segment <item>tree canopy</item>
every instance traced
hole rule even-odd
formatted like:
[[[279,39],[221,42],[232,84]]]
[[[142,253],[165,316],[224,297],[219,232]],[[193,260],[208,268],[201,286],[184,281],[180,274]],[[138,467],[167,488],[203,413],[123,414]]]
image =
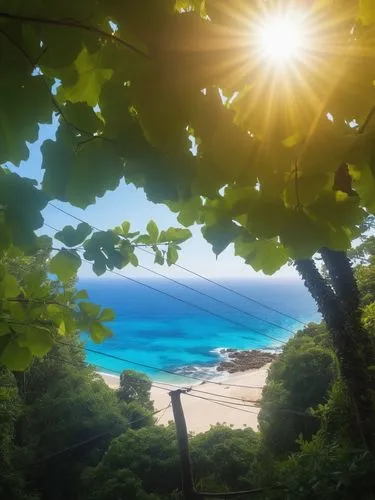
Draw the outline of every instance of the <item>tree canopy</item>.
[[[12,174],[1,178],[3,205],[12,185],[11,203],[7,203],[3,229],[7,237],[2,244],[29,244],[32,232],[43,223],[39,212],[52,197],[84,208],[118,184],[121,178],[145,189],[150,200],[166,203],[186,226],[196,222],[203,224],[203,233],[218,254],[233,240],[238,253],[257,269],[273,272],[290,258],[310,257],[318,248],[347,249],[364,215],[362,207],[373,211],[372,110],[374,91],[372,68],[375,11],[370,3],[324,0],[297,2],[294,7],[310,40],[303,58],[281,70],[260,57],[257,39],[258,26],[277,8],[277,2],[234,1],[228,9],[223,1],[194,1],[108,2],[79,0],[73,4],[36,2],[26,5],[3,2],[0,14],[3,78],[3,143],[1,161],[17,165],[28,158],[28,143],[37,140],[39,123],[50,123],[58,116],[56,139],[47,139],[42,146],[44,176],[41,190]],[[97,254],[99,248],[117,246],[116,236],[99,234],[88,241],[87,258],[96,262],[96,270],[106,267]],[[81,224],[76,233],[71,227],[58,238],[71,248],[80,244],[92,232]],[[25,200],[24,210],[19,211],[14,190],[20,190]],[[156,243],[158,232],[153,228],[150,243]],[[192,139],[198,147],[195,156],[190,152]],[[350,164],[349,173],[338,169],[343,164]]]
[[[310,258],[321,247],[345,251],[359,232],[365,213],[374,211],[373,123],[374,79],[372,68],[375,38],[375,9],[371,2],[340,0],[307,0],[303,2],[264,2],[205,0],[102,1],[48,2],[36,0],[26,3],[3,0],[0,7],[1,89],[0,253],[25,252],[33,255],[39,248],[54,249],[51,239],[34,235],[43,226],[42,209],[54,198],[83,208],[119,185],[121,179],[144,189],[150,200],[168,205],[185,228],[170,228],[161,232],[152,220],[144,234],[131,230],[128,221],[109,231],[99,231],[84,223],[64,228],[55,235],[60,250],[51,257],[48,270],[63,281],[72,278],[84,259],[92,263],[96,274],[137,263],[136,246],[147,245],[155,253],[155,263],[176,263],[180,243],[192,236],[187,227],[197,222],[217,255],[234,242],[235,252],[256,270],[273,273],[290,259]],[[21,325],[10,332],[9,322],[1,327],[1,362],[13,368],[27,365],[31,354],[48,350],[49,338],[38,334],[43,345],[35,346],[33,340],[43,321],[51,321],[60,331],[72,320],[67,311],[50,304],[49,311],[31,307],[31,298],[45,301],[49,293],[35,297],[35,288],[42,284],[31,279],[32,295],[24,287],[21,293],[36,324],[26,334]],[[259,47],[259,27],[283,8],[297,16],[307,41],[303,56],[282,67],[264,58]],[[56,135],[42,143],[42,185],[17,175],[13,169],[29,157],[29,144],[37,140],[40,124],[55,123]],[[24,322],[29,319],[12,300],[21,294],[14,276],[4,270],[0,274],[0,291],[4,312]],[[80,302],[78,309],[90,318],[88,329],[95,340],[101,340],[110,334],[102,322],[112,319],[112,314]],[[58,299],[65,304],[73,299],[62,294]]]

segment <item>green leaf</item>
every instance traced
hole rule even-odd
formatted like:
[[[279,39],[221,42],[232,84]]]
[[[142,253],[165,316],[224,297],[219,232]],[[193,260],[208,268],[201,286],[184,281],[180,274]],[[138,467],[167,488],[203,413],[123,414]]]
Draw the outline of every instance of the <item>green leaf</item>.
[[[49,262],[49,271],[57,276],[60,280],[64,282],[69,280],[76,276],[76,274],[81,264],[81,259],[76,252],[70,251],[63,249],[58,252]]]
[[[219,223],[211,226],[204,226],[202,229],[202,233],[204,237],[212,246],[214,252],[217,256],[224,251],[227,247],[241,232],[241,228],[239,227],[231,221],[223,221]]]
[[[114,230],[115,233],[122,236],[127,236],[129,232],[130,228],[130,222],[126,221],[124,221],[121,225],[116,227]]]
[[[60,318],[62,314],[62,308],[60,305],[56,304],[48,304],[47,307],[47,311],[50,317],[52,317],[54,320],[56,316]]]
[[[60,241],[65,245],[69,247],[74,247],[81,244],[92,232],[92,228],[88,223],[82,222],[84,223],[79,223],[76,229],[69,225],[64,227],[62,231],[60,231],[55,234],[55,238]]]
[[[83,290],[79,290],[74,296],[74,297],[76,300],[87,299],[89,298],[88,292],[86,290],[82,289]]]
[[[152,219],[147,225],[146,229],[150,237],[151,243],[156,243],[158,239],[159,233],[159,232],[158,228],[156,224]]]
[[[354,186],[355,190],[359,193],[360,197],[363,204],[370,213],[375,214],[375,199],[374,195],[375,187],[375,176],[373,170],[368,166],[361,168],[357,168],[353,166],[350,168],[350,172],[354,180]]]
[[[129,262],[135,267],[137,267],[139,264],[137,256],[132,252],[129,255]]]
[[[103,275],[106,272],[107,268],[106,260],[104,256],[105,255],[98,254],[92,267],[93,270],[96,275],[99,276]]]
[[[38,137],[39,122],[52,123],[53,103],[43,77],[38,75],[32,76],[30,69],[24,72],[23,68],[26,61],[19,60],[25,56],[4,36],[0,41],[0,50],[2,55],[1,64],[2,69],[7,68],[7,78],[2,78],[0,84],[1,105],[0,110],[0,131],[1,135],[0,164],[10,162],[18,166],[21,161],[26,161],[30,155],[27,143],[34,143]]]
[[[58,326],[58,334],[64,336],[66,333],[66,329],[65,322],[62,320]]]
[[[24,371],[28,367],[32,360],[32,354],[29,349],[25,347],[21,347],[15,340],[9,337],[9,341],[8,341],[3,349],[0,353],[0,363],[6,367],[10,370],[15,371]]]
[[[6,298],[10,298],[17,297],[20,293],[20,287],[16,278],[12,275],[8,273],[7,273],[0,282],[0,295]]]
[[[91,318],[97,318],[97,317],[100,312],[100,306],[96,304],[89,302],[80,302],[79,305],[80,310],[86,315]]]
[[[162,253],[158,248],[157,250],[156,248],[155,253],[154,263],[161,265],[164,265],[164,257]]]
[[[93,107],[98,103],[99,97],[103,83],[111,77],[114,71],[110,69],[105,69],[100,66],[100,52],[98,53],[90,54],[87,49],[83,49],[75,61],[75,67],[79,76],[76,84],[70,87],[69,86],[59,87],[57,95],[60,101],[70,101],[73,103],[84,102]]]
[[[168,247],[167,254],[167,262],[168,266],[170,266],[176,263],[178,259],[178,254],[177,250],[173,245],[169,245]]]
[[[18,338],[18,343],[21,347],[25,347],[29,349],[32,355],[41,357],[48,353],[51,349],[53,345],[53,341],[52,337],[50,333],[47,329],[36,326],[30,325],[27,329],[25,333]]]
[[[116,314],[115,316],[115,312],[112,309],[108,308],[104,308],[106,309],[103,309],[98,318],[99,321],[106,322],[115,320]]]
[[[288,254],[283,246],[274,241],[268,240],[258,240],[248,245],[251,247],[251,251],[246,258],[246,263],[251,265],[255,271],[262,271],[268,275],[272,275],[288,262]]]
[[[108,328],[97,321],[95,321],[90,325],[89,332],[92,339],[95,343],[101,343],[107,338],[112,336],[112,331]]]
[[[46,235],[41,235],[43,236],[39,236],[36,240],[36,247],[39,249],[43,250],[47,249],[50,250],[52,246],[52,242],[53,242],[52,238]]]
[[[44,142],[41,148],[43,155],[42,167],[45,171],[43,179],[43,190],[52,197],[64,201],[69,201],[76,206],[85,208],[90,204],[95,203],[97,196],[103,196],[107,191],[116,189],[124,173],[124,160],[113,142],[104,139],[99,136],[95,136],[89,141],[73,132],[71,128],[62,120],[56,133],[56,141],[48,140]]]
[[[97,115],[92,108],[83,102],[79,102],[73,103],[68,101],[64,107],[64,115],[66,120],[83,133],[89,134],[93,134],[98,132],[102,130],[103,126],[103,122],[99,119]]]
[[[153,242],[150,236],[145,234],[146,235],[141,235],[136,238],[133,243],[136,245],[139,244],[150,245],[155,242]]]
[[[0,248],[5,249],[11,245],[27,251],[35,250],[37,239],[34,231],[43,226],[43,219],[41,212],[45,207],[48,201],[46,194],[37,189],[33,180],[21,177],[4,169],[0,169]],[[22,209],[20,209],[20,200],[22,200]]]
[[[190,230],[182,228],[173,228],[171,227],[165,231],[161,231],[158,242],[162,243],[167,242],[182,243],[192,237],[192,234]]]
[[[25,285],[25,293],[27,297],[36,297],[38,298],[43,297],[49,294],[50,290],[48,285],[46,285],[46,278],[45,271],[40,269],[36,269],[26,274],[27,275],[23,278]]]
[[[14,321],[15,320],[22,322],[26,320],[26,310],[22,303],[16,302],[9,302],[8,304],[8,308],[10,315]]]
[[[184,203],[180,209],[179,214],[177,218],[178,222],[184,226],[187,227],[192,225],[198,220],[200,211],[202,207],[202,202],[200,197],[194,197]]]
[[[235,255],[241,257],[246,260],[250,254],[251,255],[254,250],[253,242],[254,244],[255,239],[252,235],[244,231],[234,241]]]

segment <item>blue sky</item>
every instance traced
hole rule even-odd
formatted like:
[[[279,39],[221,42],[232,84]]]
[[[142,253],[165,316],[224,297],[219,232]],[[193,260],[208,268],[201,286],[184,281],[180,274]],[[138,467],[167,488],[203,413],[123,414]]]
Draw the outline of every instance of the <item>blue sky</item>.
[[[123,181],[115,192],[109,192],[102,198],[98,198],[96,204],[89,206],[86,210],[82,210],[65,203],[55,202],[54,203],[74,215],[101,229],[107,229],[115,227],[125,220],[130,221],[133,230],[144,230],[149,220],[153,218],[161,230],[170,226],[179,226],[175,216],[167,207],[149,202],[142,190],[126,185]],[[217,259],[213,253],[210,246],[203,238],[198,227],[192,227],[193,238],[182,245],[182,250],[180,254],[179,264],[212,278],[238,277],[254,279],[264,277],[263,273],[256,273],[238,257],[234,256],[233,246],[228,247]],[[22,163],[15,171],[23,176],[37,179],[39,182],[42,178],[40,144],[47,138],[54,137],[54,126],[42,126],[40,130],[40,141],[30,146],[30,156],[27,162]],[[59,229],[66,225],[76,226],[77,222],[49,205],[43,213],[46,223]],[[152,257],[139,252],[140,263],[166,275],[180,278],[184,277],[188,278],[189,274],[174,266],[170,268],[153,264]],[[269,279],[299,277],[294,269],[289,266],[285,267]],[[153,277],[151,273],[129,266],[123,272],[130,276]],[[88,264],[84,263],[80,271],[80,277],[88,277],[95,276]],[[52,235],[52,231],[45,227],[42,233]]]

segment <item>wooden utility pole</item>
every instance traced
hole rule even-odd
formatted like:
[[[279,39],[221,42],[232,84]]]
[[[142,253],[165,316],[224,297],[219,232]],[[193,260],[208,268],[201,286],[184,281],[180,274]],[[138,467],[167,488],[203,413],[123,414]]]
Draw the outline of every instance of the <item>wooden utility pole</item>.
[[[182,482],[182,496],[183,500],[196,500],[200,498],[197,494],[194,488],[192,469],[189,450],[188,437],[187,428],[180,397],[182,393],[186,392],[185,390],[179,389],[170,392],[171,402],[176,427],[176,431],[180,457],[180,463]]]

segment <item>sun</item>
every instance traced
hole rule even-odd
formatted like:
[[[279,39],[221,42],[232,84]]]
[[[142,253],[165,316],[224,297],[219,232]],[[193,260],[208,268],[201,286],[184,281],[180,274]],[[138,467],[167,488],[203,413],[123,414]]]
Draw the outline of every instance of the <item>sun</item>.
[[[275,63],[281,64],[289,62],[302,57],[306,40],[304,34],[303,25],[300,18],[297,14],[287,13],[280,13],[267,16],[257,27],[256,40],[258,48],[261,57]]]

